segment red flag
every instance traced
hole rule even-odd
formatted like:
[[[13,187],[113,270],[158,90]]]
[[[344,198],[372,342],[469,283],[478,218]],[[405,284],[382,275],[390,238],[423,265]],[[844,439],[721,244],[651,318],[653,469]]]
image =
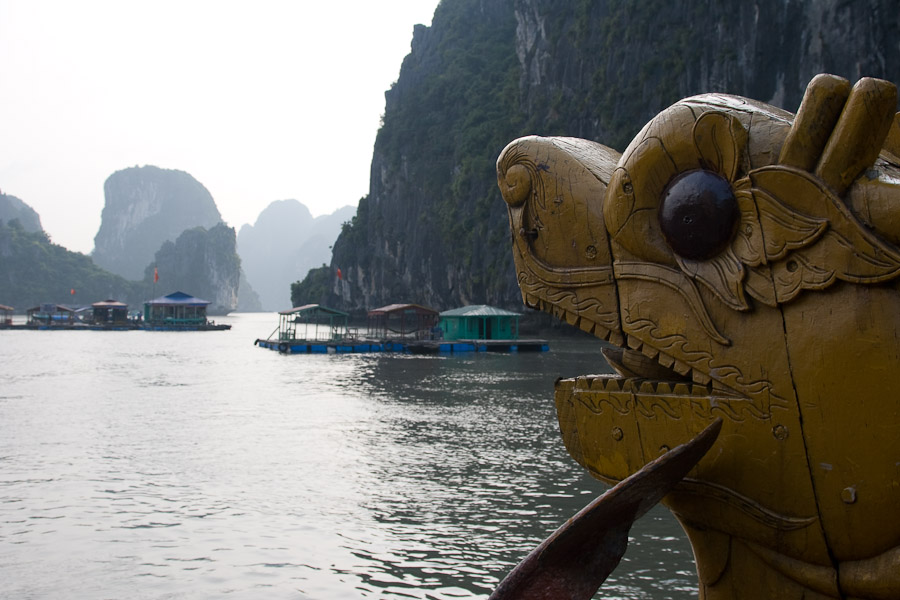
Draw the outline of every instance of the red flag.
[[[73,287],[70,291],[70,295],[75,295],[76,291]]]
[[[158,271],[157,267],[154,267],[154,283],[158,282],[159,278]]]
[[[342,273],[340,268],[338,268],[337,271],[337,276],[339,280],[342,280]]]

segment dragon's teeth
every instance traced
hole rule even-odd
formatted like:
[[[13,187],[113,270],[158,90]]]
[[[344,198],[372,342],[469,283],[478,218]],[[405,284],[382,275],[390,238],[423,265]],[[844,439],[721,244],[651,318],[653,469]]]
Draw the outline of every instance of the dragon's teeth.
[[[690,366],[676,359],[672,367],[677,373],[683,376],[688,374],[691,370]]]
[[[597,328],[596,324],[591,321],[587,319],[582,318],[579,323],[579,326],[581,330],[589,334],[594,334]]]
[[[690,395],[691,389],[688,384],[684,383],[678,383],[674,385],[672,392],[676,395],[681,396],[686,396]]]
[[[586,390],[604,392],[617,392],[621,391],[621,380],[607,374],[602,374],[598,375],[588,375],[580,376],[575,378],[575,388],[579,390]]]
[[[692,369],[691,374],[693,381],[701,385],[705,386],[711,382],[711,377],[695,369]]]
[[[656,360],[662,365],[670,369],[676,360],[674,358],[662,352],[660,352]]]
[[[646,356],[651,359],[655,358],[659,353],[659,351],[648,344],[644,344],[641,348],[641,352]]]
[[[606,377],[596,379],[595,382],[595,389],[601,389],[607,392],[617,392],[621,391],[621,386],[622,380],[616,378]],[[597,383],[599,383],[600,387],[596,386]]]
[[[633,336],[629,335],[627,337],[627,343],[628,347],[634,350],[639,350],[643,344],[641,340]]]
[[[692,384],[691,388],[691,392],[693,396],[698,397],[702,397],[704,398],[709,396],[711,392],[711,389],[709,385]]]

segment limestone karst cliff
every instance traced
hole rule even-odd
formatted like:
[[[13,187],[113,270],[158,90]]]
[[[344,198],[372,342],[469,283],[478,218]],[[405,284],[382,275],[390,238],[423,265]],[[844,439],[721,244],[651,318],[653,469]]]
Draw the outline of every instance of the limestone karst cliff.
[[[154,288],[162,295],[179,290],[211,302],[208,309],[209,314],[224,314],[236,309],[238,305],[238,292],[240,280],[240,259],[236,251],[236,237],[234,229],[220,223],[208,229],[197,227],[186,230],[173,242],[166,241],[155,254],[153,262],[145,269],[145,280],[150,280],[156,272],[159,278]]]
[[[472,302],[514,307],[522,305],[509,252],[505,207],[497,191],[494,161],[506,143],[523,134],[566,135],[592,139],[621,150],[647,120],[677,99],[704,92],[721,92],[747,96],[795,111],[809,78],[820,72],[831,72],[853,80],[870,75],[900,83],[900,14],[894,0],[775,0],[703,2],[684,0],[586,0],[572,3],[552,0],[442,0],[429,27],[417,26],[397,83],[387,92],[384,119],[374,147],[368,196],[359,203],[356,216],[335,243],[332,264],[313,278],[334,280],[338,267],[344,276],[341,288],[327,285],[319,301],[350,310],[361,310],[393,302],[419,302],[443,309]]]
[[[104,183],[105,203],[92,257],[97,265],[129,279],[139,279],[164,242],[173,241],[185,230],[196,227],[211,228],[221,221],[221,216],[209,191],[188,173],[151,166],[126,168],[114,173]]]

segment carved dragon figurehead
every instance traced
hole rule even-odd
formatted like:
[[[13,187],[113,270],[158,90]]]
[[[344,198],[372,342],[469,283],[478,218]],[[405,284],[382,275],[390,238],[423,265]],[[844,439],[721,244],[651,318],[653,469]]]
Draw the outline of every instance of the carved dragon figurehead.
[[[605,483],[620,482],[721,419],[721,432],[709,451],[663,499],[684,526],[694,549],[702,599],[900,599],[900,158],[900,117],[893,83],[864,78],[854,86],[840,77],[821,75],[811,81],[797,115],[740,97],[712,94],[681,100],[648,123],[623,153],[582,139],[525,137],[510,143],[498,160],[498,182],[508,207],[517,275],[525,304],[546,311],[611,343],[603,352],[619,376],[587,375],[556,382],[556,403],[563,440],[572,457]]]

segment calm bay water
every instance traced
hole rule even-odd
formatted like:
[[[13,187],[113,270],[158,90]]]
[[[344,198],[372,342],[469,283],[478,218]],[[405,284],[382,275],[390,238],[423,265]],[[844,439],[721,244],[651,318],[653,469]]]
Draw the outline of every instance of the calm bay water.
[[[559,436],[552,399],[555,377],[604,371],[597,344],[585,339],[554,340],[547,354],[478,354],[430,357],[383,354],[285,356],[253,346],[253,339],[267,336],[278,322],[272,314],[236,314],[220,320],[234,324],[226,333],[0,331],[0,598],[270,598],[317,599],[394,598],[438,599],[485,598],[503,576],[538,542],[605,489],[567,456]],[[635,524],[626,557],[597,597],[658,600],[695,597],[696,578],[689,545],[677,522],[659,507]]]

